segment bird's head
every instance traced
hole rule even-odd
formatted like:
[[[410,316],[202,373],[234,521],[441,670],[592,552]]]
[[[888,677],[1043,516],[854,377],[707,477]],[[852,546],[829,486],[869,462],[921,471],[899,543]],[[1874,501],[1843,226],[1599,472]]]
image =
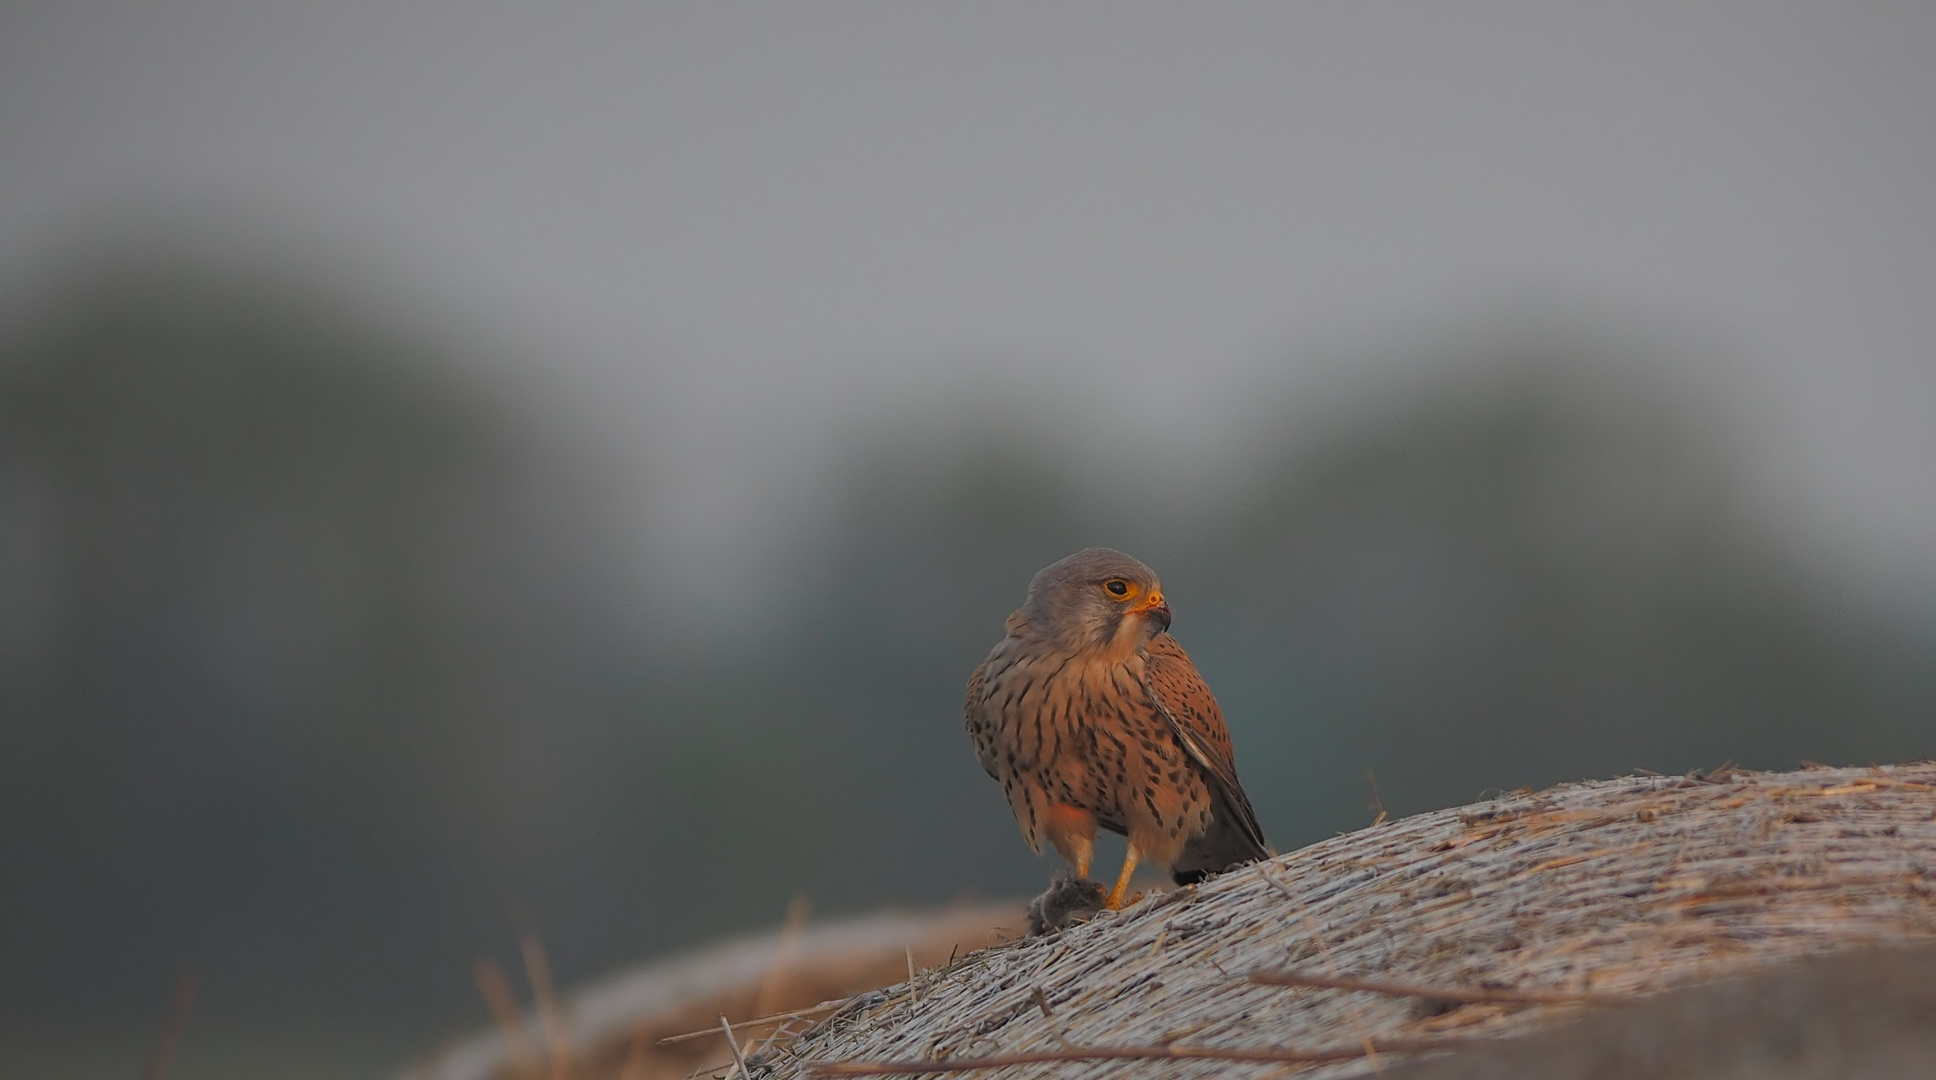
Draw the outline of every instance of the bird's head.
[[[1032,579],[1024,609],[1030,621],[1066,647],[1084,649],[1117,647],[1132,649],[1169,628],[1172,617],[1155,572],[1132,557],[1112,549],[1098,547],[1081,550],[1039,571]]]

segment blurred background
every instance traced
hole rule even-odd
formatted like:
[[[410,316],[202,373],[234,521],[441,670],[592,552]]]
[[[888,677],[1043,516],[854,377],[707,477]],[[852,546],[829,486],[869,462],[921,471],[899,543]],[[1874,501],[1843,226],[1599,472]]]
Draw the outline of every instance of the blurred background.
[[[184,971],[201,981],[173,1076],[376,1076],[485,1021],[470,967],[537,933],[565,984],[777,919],[796,894],[825,914],[1031,892],[1045,880],[960,731],[960,691],[1038,567],[1088,543],[1126,548],[1163,574],[1183,640],[1226,707],[1244,780],[1278,848],[1508,788],[1637,771],[1922,759],[1936,741],[1936,7],[1927,4],[773,5],[10,3],[0,6],[0,1072],[44,1076],[134,1076]]]

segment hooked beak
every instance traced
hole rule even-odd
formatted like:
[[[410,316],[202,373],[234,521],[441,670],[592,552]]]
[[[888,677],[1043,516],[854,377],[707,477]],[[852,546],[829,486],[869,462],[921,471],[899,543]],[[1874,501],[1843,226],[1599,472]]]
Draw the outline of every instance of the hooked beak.
[[[1171,611],[1161,592],[1152,592],[1134,609],[1134,613],[1155,624],[1160,632],[1167,631],[1172,621]]]

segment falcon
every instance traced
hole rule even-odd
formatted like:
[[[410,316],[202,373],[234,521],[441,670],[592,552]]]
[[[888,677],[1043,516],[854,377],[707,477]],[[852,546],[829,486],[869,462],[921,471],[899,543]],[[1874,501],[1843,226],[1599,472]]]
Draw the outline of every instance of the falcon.
[[[1098,827],[1126,836],[1126,858],[1105,907],[1120,909],[1132,874],[1142,860],[1161,865],[1182,885],[1272,854],[1236,775],[1230,738],[1215,698],[1186,653],[1168,631],[1172,615],[1154,571],[1112,548],[1087,548],[1038,571],[1029,585],[1026,601],[1006,622],[1006,636],[971,675],[965,702],[966,725],[984,771],[1001,783],[1025,841],[1038,854],[1045,839],[1086,879]]]

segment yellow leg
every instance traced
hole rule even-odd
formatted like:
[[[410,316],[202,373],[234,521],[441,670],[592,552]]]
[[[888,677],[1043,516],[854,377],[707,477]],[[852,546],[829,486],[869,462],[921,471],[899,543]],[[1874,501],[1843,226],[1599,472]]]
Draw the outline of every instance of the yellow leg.
[[[1130,843],[1127,847],[1124,863],[1113,890],[1106,900],[1104,906],[1108,910],[1120,910],[1133,873],[1140,859],[1140,852],[1134,843]]]
[[[1079,879],[1087,879],[1092,859],[1094,838],[1097,827],[1096,818],[1089,812],[1069,805],[1055,805],[1050,808],[1044,830],[1057,851],[1074,868]]]

